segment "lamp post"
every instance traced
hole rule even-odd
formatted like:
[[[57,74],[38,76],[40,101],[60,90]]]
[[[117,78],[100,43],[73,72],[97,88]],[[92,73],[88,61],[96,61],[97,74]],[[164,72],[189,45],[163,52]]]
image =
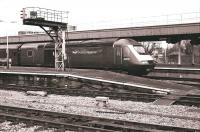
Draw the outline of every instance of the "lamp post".
[[[9,44],[9,38],[8,33],[7,31],[6,38],[6,68],[9,69],[9,46],[8,48]],[[7,22],[7,21],[0,20],[0,22],[7,23],[18,23],[15,21],[11,21]]]
[[[9,69],[9,53],[8,40],[8,35],[7,33],[6,40],[7,45],[6,48],[6,56],[7,54],[6,58],[7,62],[7,67],[5,68]]]

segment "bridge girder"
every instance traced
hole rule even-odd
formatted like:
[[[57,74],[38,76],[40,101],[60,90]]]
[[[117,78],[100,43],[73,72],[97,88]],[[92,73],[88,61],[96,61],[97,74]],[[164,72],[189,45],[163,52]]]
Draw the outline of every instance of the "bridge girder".
[[[199,38],[200,34],[200,23],[186,23],[186,24],[166,25],[157,26],[137,27],[123,28],[111,29],[97,30],[79,31],[69,32],[68,35],[68,41],[85,40],[95,39],[110,38],[132,38],[138,41],[151,41],[168,40],[169,42],[173,40],[181,40],[188,39]],[[9,40],[9,44],[14,43],[30,43],[45,42],[49,42],[53,41],[46,35],[43,35],[37,36],[34,35],[30,36],[16,36]],[[2,43],[6,44],[6,38],[2,38],[1,40],[0,38],[0,43]]]

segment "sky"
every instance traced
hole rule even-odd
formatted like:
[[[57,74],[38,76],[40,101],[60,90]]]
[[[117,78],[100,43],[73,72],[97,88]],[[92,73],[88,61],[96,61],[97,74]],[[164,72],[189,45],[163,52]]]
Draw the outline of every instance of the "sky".
[[[110,28],[114,25],[117,25],[119,27],[124,27],[123,23],[125,23],[145,18],[150,18],[150,22],[153,19],[157,19],[157,17],[151,17],[154,16],[165,16],[169,14],[177,14],[193,12],[200,12],[200,0],[53,0],[15,0],[17,1],[11,0],[0,0],[0,20],[5,22],[0,22],[0,36],[12,35],[16,35],[17,31],[32,30],[37,31],[41,29],[39,27],[31,26],[24,26],[22,23],[22,19],[20,19],[20,12],[22,8],[29,7],[38,7],[57,10],[65,11],[69,11],[69,17],[68,21],[69,25],[77,26],[77,29],[83,28],[87,29],[100,28]],[[17,23],[9,23],[14,20]],[[180,15],[173,15],[176,17],[180,17]],[[121,23],[118,25],[116,24]]]

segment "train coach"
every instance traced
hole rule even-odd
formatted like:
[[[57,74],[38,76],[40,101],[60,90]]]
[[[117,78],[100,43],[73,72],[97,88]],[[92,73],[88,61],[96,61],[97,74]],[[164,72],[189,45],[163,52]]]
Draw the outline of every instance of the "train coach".
[[[146,74],[150,72],[154,68],[155,64],[152,57],[147,54],[143,46],[139,43],[134,40],[130,39],[103,39],[99,40],[75,41],[67,43],[66,48],[68,59],[66,62],[66,67],[81,68],[107,69],[111,69],[124,70],[132,74]],[[21,46],[19,45],[14,48],[10,49],[10,56],[13,65],[30,66],[41,66],[54,67],[55,62],[54,55],[54,43],[39,43],[37,44],[26,44]],[[6,49],[1,47],[0,47],[0,51]],[[3,53],[0,58],[4,55]]]

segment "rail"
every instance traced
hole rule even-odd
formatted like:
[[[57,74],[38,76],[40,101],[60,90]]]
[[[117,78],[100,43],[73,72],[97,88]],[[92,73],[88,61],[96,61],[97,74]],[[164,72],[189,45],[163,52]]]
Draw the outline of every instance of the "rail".
[[[16,107],[1,105],[0,108],[0,116],[4,118],[5,119],[17,121],[19,122],[20,120],[24,121],[37,122],[40,124],[44,124],[44,125],[62,129],[63,130],[87,131],[96,131],[103,132],[120,131],[151,131],[165,131],[169,130],[182,131],[199,131],[199,130],[191,128],[186,128],[173,126],[161,125],[146,123],[142,123],[130,121],[121,120],[117,119],[110,119],[101,117],[89,116],[74,114],[61,113],[48,111],[40,110],[28,108]],[[196,121],[200,119],[196,118],[191,118]],[[147,113],[141,112],[138,113],[145,114]],[[172,118],[176,118],[178,117],[172,116]],[[180,117],[184,119],[186,118],[182,117]],[[189,118],[190,121],[192,119],[190,118]]]

